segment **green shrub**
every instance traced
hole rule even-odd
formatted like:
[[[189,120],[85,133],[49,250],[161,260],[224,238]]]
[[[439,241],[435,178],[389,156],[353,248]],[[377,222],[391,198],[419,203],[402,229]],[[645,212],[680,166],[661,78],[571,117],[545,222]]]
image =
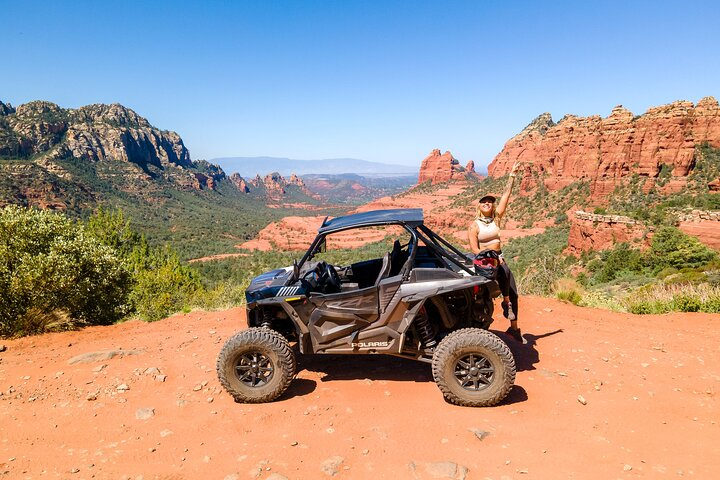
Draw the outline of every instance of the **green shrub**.
[[[618,243],[613,249],[602,252],[600,261],[593,264],[592,268],[594,272],[593,281],[596,283],[604,283],[609,282],[628,273],[640,273],[643,269],[643,262],[640,250],[631,248],[628,243]]]
[[[12,206],[0,210],[0,335],[6,336],[39,333],[49,325],[70,324],[59,320],[66,318],[89,324],[109,324],[123,317],[130,309],[128,298],[132,282],[130,274],[124,263],[110,247],[104,245],[86,233],[82,226],[74,223],[61,214]]]
[[[702,301],[699,297],[688,294],[680,295],[674,296],[672,300],[671,307],[673,311],[688,312],[697,312],[701,310],[702,306]]]
[[[594,308],[600,308],[615,311],[627,311],[620,301],[614,296],[609,295],[601,291],[590,291],[592,292],[587,292],[583,295],[581,301],[577,304],[580,306]]]
[[[674,267],[666,267],[658,272],[656,275],[657,278],[662,280],[670,276],[678,273],[678,269]]]
[[[192,300],[198,296],[203,289],[198,275],[189,267],[181,263],[176,253],[167,248],[163,250],[153,251],[149,255],[142,257],[142,261],[135,264],[136,268],[134,273],[136,284],[131,293],[130,298],[139,316],[145,320],[151,321],[158,320],[174,313],[190,307]]]
[[[571,303],[577,305],[582,301],[582,296],[575,290],[570,290],[568,291],[559,291],[555,294],[559,300]]]
[[[696,238],[688,235],[674,227],[661,227],[654,234],[651,247],[648,253],[648,263],[654,270],[658,272],[668,267],[683,268],[695,268],[704,266],[717,259],[718,255],[713,250],[699,242]]]
[[[702,283],[707,281],[707,275],[701,271],[693,270],[688,271],[682,271],[673,275],[667,276],[664,280],[664,284],[697,284]]]
[[[624,301],[630,312],[643,314],[654,313],[665,313],[673,311],[692,312],[720,313],[720,287],[704,284],[690,285],[649,285],[639,289],[626,297]]]

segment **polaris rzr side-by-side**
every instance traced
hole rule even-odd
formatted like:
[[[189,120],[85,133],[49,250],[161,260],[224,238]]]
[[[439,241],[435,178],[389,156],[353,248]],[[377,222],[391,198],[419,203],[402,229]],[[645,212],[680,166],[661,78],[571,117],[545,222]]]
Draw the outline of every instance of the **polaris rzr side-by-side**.
[[[325,220],[306,253],[291,266],[267,272],[253,279],[246,292],[248,329],[238,332],[225,343],[216,362],[220,383],[239,402],[259,403],[273,401],[287,389],[296,371],[295,349],[304,354],[388,354],[430,363],[434,380],[448,401],[462,406],[492,406],[504,399],[513,386],[516,371],[514,359],[507,345],[488,329],[493,320],[493,298],[499,293],[497,283],[473,264],[473,260],[424,225],[422,209],[397,209],[364,212]],[[384,252],[368,249],[370,257],[347,265],[334,265],[323,259],[332,251],[327,245],[340,249],[344,239],[385,239],[389,234],[396,240]]]

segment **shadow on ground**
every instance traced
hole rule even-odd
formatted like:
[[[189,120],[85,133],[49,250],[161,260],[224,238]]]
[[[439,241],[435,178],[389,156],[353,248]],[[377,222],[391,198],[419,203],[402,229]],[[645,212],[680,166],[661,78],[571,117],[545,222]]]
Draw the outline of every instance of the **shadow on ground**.
[[[320,355],[297,355],[298,371],[304,370],[323,374],[320,381],[353,380],[363,379],[396,381],[433,382],[430,364],[388,355]],[[563,332],[562,328],[538,335],[527,333],[523,335],[525,341],[522,345],[503,332],[495,332],[509,347],[515,359],[517,371],[534,370],[541,359],[537,348],[538,340]],[[311,379],[295,378],[288,389],[281,398],[286,399],[310,394],[317,388],[317,382]],[[522,386],[515,385],[502,404],[520,403],[528,400],[528,394]]]
[[[522,334],[525,341],[522,345],[504,332],[494,332],[503,339],[510,349],[515,359],[516,367],[516,371],[521,371],[536,370],[535,366],[540,360],[540,356],[537,347],[538,340],[563,332],[562,328],[556,330],[537,335],[528,333]]]
[[[387,355],[298,355],[298,371],[303,370],[324,373],[322,381],[365,379],[378,380],[427,382],[433,382],[430,365],[425,363]]]

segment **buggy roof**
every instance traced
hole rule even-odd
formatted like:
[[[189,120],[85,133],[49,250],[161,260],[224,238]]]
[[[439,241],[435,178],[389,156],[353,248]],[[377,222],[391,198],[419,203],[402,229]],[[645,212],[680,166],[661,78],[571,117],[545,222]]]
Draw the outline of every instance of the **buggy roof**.
[[[376,225],[393,224],[405,224],[412,227],[422,225],[423,223],[423,210],[419,208],[414,209],[399,209],[377,210],[370,211],[334,218],[330,220],[325,220],[317,232],[320,234],[355,227]]]

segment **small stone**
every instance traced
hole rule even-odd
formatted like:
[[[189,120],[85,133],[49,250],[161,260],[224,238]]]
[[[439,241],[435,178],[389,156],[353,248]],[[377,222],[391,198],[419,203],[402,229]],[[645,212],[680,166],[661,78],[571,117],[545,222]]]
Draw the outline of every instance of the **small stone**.
[[[198,391],[202,390],[202,385],[199,384],[193,387],[193,391]]]
[[[362,452],[363,455],[368,455],[369,453],[369,449],[364,449]]]
[[[123,383],[123,384],[118,385],[116,389],[118,391],[126,391],[130,390],[130,387],[126,384]]]
[[[156,449],[155,447],[151,447],[147,450],[151,453],[153,453],[157,450]]]
[[[475,428],[470,428],[472,429],[468,429],[473,433],[474,433],[477,438],[482,441],[483,440],[488,436],[490,435],[490,432]]]
[[[553,311],[551,308],[544,308],[543,310],[544,312],[548,312],[549,313]]]
[[[4,344],[0,344],[0,352],[4,352],[8,349],[7,348]]]
[[[206,399],[207,403],[211,403],[215,400],[214,399],[213,397],[209,397]]]
[[[93,401],[97,400],[97,392],[93,393],[89,393],[86,398],[87,401]]]
[[[585,405],[587,404],[587,400],[581,395],[578,395],[577,399],[579,403],[583,404],[581,405]]]
[[[106,364],[102,364],[102,365],[97,366],[92,369],[92,372],[97,373],[101,372],[107,366]]]
[[[469,470],[465,467],[456,463],[448,461],[443,462],[426,463],[425,469],[431,478],[436,478],[465,479]]]
[[[146,420],[154,416],[155,412],[154,408],[150,407],[142,407],[144,408],[139,408],[136,412],[136,418],[140,420]]]
[[[167,376],[163,374],[157,374],[159,375],[155,375],[154,378],[155,380],[161,382],[165,382]]]
[[[340,467],[344,461],[344,458],[340,456],[334,456],[329,458],[322,462],[320,466],[320,470],[324,473],[329,476],[335,476],[339,471]]]
[[[70,471],[70,473],[75,474],[75,473],[79,473],[80,470],[77,468],[72,468]]]
[[[161,373],[159,369],[156,367],[150,367],[146,369],[145,368],[144,374],[149,375],[156,375]]]
[[[293,441],[289,444],[292,446],[297,446],[298,444],[298,442],[297,441]]]
[[[631,471],[633,467],[631,465],[627,464],[625,464],[623,468],[624,471],[627,472]]]
[[[160,432],[160,436],[163,437],[163,438],[173,434],[174,433],[170,430],[166,429]]]

